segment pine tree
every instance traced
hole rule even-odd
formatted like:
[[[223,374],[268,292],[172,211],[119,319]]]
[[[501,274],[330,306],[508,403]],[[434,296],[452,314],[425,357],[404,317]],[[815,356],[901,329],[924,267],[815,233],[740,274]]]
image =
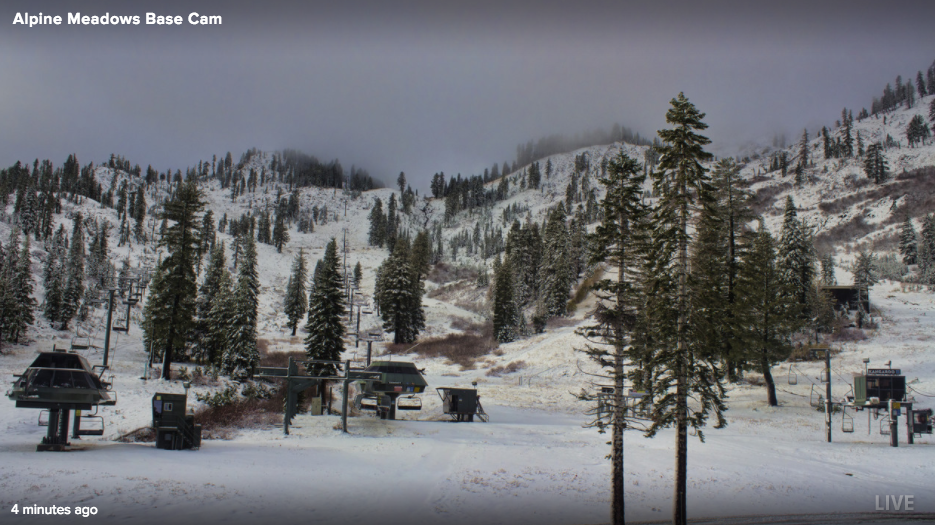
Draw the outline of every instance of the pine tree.
[[[425,328],[425,317],[422,302],[424,291],[423,279],[413,267],[408,243],[402,238],[393,252],[381,265],[380,282],[379,308],[385,330],[394,332],[394,344],[415,343],[419,333]]]
[[[548,221],[543,232],[543,255],[540,273],[541,291],[540,295],[548,316],[561,316],[565,315],[571,287],[571,270],[569,263],[568,235],[565,210],[561,202],[550,212]]]
[[[416,236],[413,242],[411,252],[411,260],[412,268],[420,278],[424,278],[428,274],[431,258],[431,244],[427,231],[420,231]],[[356,274],[357,269],[355,269],[355,280]]]
[[[917,262],[920,271],[922,283],[929,284],[933,282],[935,275],[935,215],[929,214],[923,219],[919,242],[917,248]]]
[[[691,304],[689,282],[689,246],[691,241],[688,226],[700,201],[710,198],[711,190],[708,175],[700,163],[713,157],[702,148],[711,141],[694,131],[707,129],[701,113],[680,93],[666,114],[666,121],[675,127],[657,132],[664,143],[656,148],[660,155],[658,170],[653,173],[653,192],[661,197],[656,212],[657,227],[663,230],[657,240],[665,247],[658,252],[657,270],[669,275],[675,290],[675,303],[668,305],[675,323],[669,323],[658,339],[672,342],[661,345],[647,363],[657,372],[653,387],[660,395],[653,400],[652,423],[647,434],[653,436],[661,429],[672,425],[676,426],[676,454],[673,522],[677,525],[686,524],[687,450],[688,426],[695,428],[699,437],[703,439],[702,428],[712,410],[717,420],[716,428],[725,427],[722,376],[716,362],[717,356],[706,355],[694,350],[689,317],[692,309],[704,306]],[[693,397],[700,404],[689,406],[688,397]]]
[[[162,379],[171,380],[171,367],[175,349],[184,349],[194,325],[195,305],[197,288],[195,270],[197,250],[201,243],[199,228],[199,215],[204,205],[202,193],[194,179],[180,183],[173,197],[165,203],[160,216],[167,226],[159,245],[168,250],[168,255],[160,264],[164,282],[159,290],[151,289],[147,303],[153,303],[150,311],[164,316],[162,322],[148,324],[155,334],[145,334],[148,340],[158,332],[165,330]],[[174,223],[168,226],[170,219]]]
[[[300,248],[299,252],[296,256],[293,263],[292,270],[286,291],[286,296],[284,302],[284,311],[289,321],[287,325],[292,329],[292,336],[295,336],[298,323],[307,312],[308,304],[306,283],[307,279],[307,267],[304,250]]]
[[[339,361],[344,348],[343,338],[345,330],[342,320],[345,307],[342,279],[340,273],[340,265],[337,254],[336,241],[333,237],[326,247],[324,257],[317,263],[309,299],[307,325],[308,335],[305,340],[306,354],[308,358],[307,369],[315,375],[334,375],[342,369],[339,365],[309,362],[313,360],[324,360]]]
[[[290,240],[288,231],[283,214],[277,213],[275,220],[275,224],[272,236],[272,243],[276,248],[278,253],[282,253],[283,246]]]
[[[387,248],[391,253],[394,251],[395,245],[398,235],[398,228],[397,205],[395,194],[391,194],[388,205],[387,215],[385,225],[385,233],[384,238]]]
[[[231,286],[231,277],[226,265],[225,243],[215,245],[211,250],[203,282],[199,290],[197,302],[198,327],[197,350],[196,359],[200,362],[213,364],[220,367],[222,354],[224,347],[224,336],[230,317],[226,311],[221,318],[212,318],[211,313],[218,307],[222,293],[229,293]]]
[[[906,134],[909,145],[911,147],[918,143],[924,144],[926,139],[928,139],[931,135],[930,128],[921,115],[917,114],[912,117],[912,118],[907,126],[905,134]]]
[[[638,227],[648,213],[642,202],[642,187],[645,177],[639,164],[622,152],[608,163],[606,174],[598,179],[606,187],[606,196],[602,202],[603,220],[598,226],[593,237],[593,250],[589,261],[593,264],[607,263],[616,270],[616,279],[601,279],[593,287],[600,301],[596,316],[597,322],[578,331],[590,342],[601,345],[590,344],[583,350],[606,371],[614,383],[614,395],[608,421],[603,418],[604,414],[596,409],[591,412],[597,416],[590,424],[603,433],[609,425],[612,431],[612,483],[611,524],[624,523],[624,449],[623,434],[627,424],[624,407],[624,391],[625,383],[624,362],[632,357],[628,352],[637,321],[641,300],[639,289],[634,283],[640,278],[641,246],[644,240],[638,233]],[[582,391],[578,399],[591,401],[596,399],[595,395]]]
[[[362,277],[362,267],[360,262],[358,261],[355,266],[353,272],[353,276],[354,284],[355,288],[359,289],[361,285]]]
[[[24,236],[15,268],[11,268],[12,274],[11,279],[13,303],[10,310],[14,312],[13,321],[7,328],[8,338],[14,342],[18,342],[20,335],[24,334],[28,326],[33,325],[35,321],[34,312],[36,305],[36,301],[32,296],[34,289],[32,271],[32,262],[30,250],[30,240],[29,236]],[[18,232],[14,229],[9,248],[11,255],[17,247]]]
[[[245,237],[243,258],[239,266],[237,283],[233,291],[233,301],[222,360],[222,369],[233,378],[240,379],[252,377],[253,370],[259,362],[259,354],[257,345],[258,297],[259,287],[256,244],[250,235]]]
[[[763,374],[767,392],[768,406],[778,406],[775,383],[771,373],[771,367],[788,358],[791,352],[790,339],[797,326],[797,308],[793,295],[784,289],[789,284],[783,277],[777,264],[777,257],[772,237],[761,221],[760,227],[744,254],[738,289],[739,297],[735,310],[739,338],[748,354],[747,359],[750,368]]]
[[[858,291],[858,316],[857,320],[858,328],[862,328],[862,324],[864,316],[870,313],[864,311],[863,304],[869,295],[869,288],[878,283],[879,279],[875,268],[876,258],[872,253],[862,250],[858,255],[854,265],[853,273],[854,279],[854,284]]]
[[[833,286],[837,284],[835,273],[835,264],[833,255],[827,254],[820,259],[821,265],[821,285],[826,286]]]
[[[900,231],[899,250],[904,264],[909,265],[917,264],[917,236],[910,217],[907,215]]]
[[[803,130],[803,134],[798,146],[799,146],[797,165],[797,170],[802,171],[808,166],[809,160],[809,151],[808,153],[809,139],[807,129]]]
[[[799,317],[804,320],[811,316],[810,292],[815,274],[815,254],[811,229],[797,218],[796,209],[792,197],[788,195],[786,203],[780,241],[778,249],[778,264],[785,283],[787,292],[793,296],[797,305]]]
[[[382,248],[385,241],[386,225],[386,217],[383,212],[382,202],[380,198],[375,198],[373,207],[369,215],[370,225],[368,241],[370,245]]]
[[[214,298],[207,313],[205,318],[208,329],[204,336],[205,361],[220,369],[223,367],[223,358],[227,344],[227,338],[231,329],[230,325],[234,316],[236,298],[234,292],[234,279],[226,267],[218,276]]]
[[[882,145],[879,143],[873,143],[867,149],[864,161],[864,171],[867,176],[876,183],[880,184],[886,181],[888,177],[888,165],[884,154]]]
[[[494,264],[494,276],[495,280],[493,310],[493,324],[494,336],[500,344],[510,342],[516,339],[516,326],[518,322],[517,308],[513,296],[513,273],[509,259],[505,259],[501,264],[499,253]]]
[[[65,266],[67,247],[67,242],[64,231],[64,226],[60,226],[54,235],[48,250],[48,255],[44,271],[43,282],[45,290],[45,303],[43,314],[54,328],[61,320],[61,314],[65,284]]]
[[[77,312],[84,294],[85,261],[84,238],[84,226],[82,216],[80,212],[75,215],[72,236],[69,247],[68,257],[65,270],[67,275],[62,295],[61,320],[60,329],[67,330],[70,322]]]

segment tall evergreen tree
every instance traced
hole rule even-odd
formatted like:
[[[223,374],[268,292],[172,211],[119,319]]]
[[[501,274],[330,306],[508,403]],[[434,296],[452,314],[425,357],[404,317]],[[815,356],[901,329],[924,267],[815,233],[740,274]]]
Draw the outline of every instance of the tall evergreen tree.
[[[864,171],[867,176],[877,184],[885,182],[888,177],[888,165],[884,154],[882,145],[879,143],[872,143],[867,149],[863,165]]]
[[[419,333],[425,328],[425,317],[422,302],[424,291],[423,279],[412,265],[410,250],[405,238],[401,238],[393,252],[381,265],[380,282],[379,308],[385,330],[394,332],[394,344],[415,343]]]
[[[337,254],[336,241],[333,237],[326,247],[324,257],[317,263],[309,299],[307,325],[308,335],[305,340],[306,354],[309,360],[326,360],[339,361],[344,348],[344,340],[345,328],[342,322],[345,305],[342,280],[340,272],[340,264]],[[339,365],[308,362],[307,369],[316,375],[334,375],[342,369]]]
[[[230,318],[228,311],[221,318],[212,318],[211,314],[221,301],[222,293],[229,293],[231,286],[231,277],[227,269],[225,249],[225,243],[212,247],[203,282],[199,290],[197,302],[198,328],[197,348],[196,359],[200,362],[213,364],[220,367],[224,344],[224,338]]]
[[[43,282],[45,290],[45,303],[43,314],[54,328],[61,321],[66,272],[65,272],[68,242],[65,236],[64,226],[60,226],[53,237],[48,249],[48,255],[45,266]]]
[[[200,218],[199,214],[204,206],[203,195],[194,178],[180,183],[173,197],[164,204],[160,218],[166,222],[166,231],[159,244],[167,249],[168,255],[160,264],[163,280],[159,290],[152,288],[147,303],[153,303],[150,312],[159,312],[163,322],[145,323],[155,334],[164,330],[164,343],[162,379],[171,380],[171,367],[175,349],[184,349],[194,325],[195,305],[197,286],[196,282],[195,265],[198,248],[201,244],[199,225]],[[154,336],[146,333],[147,339]]]
[[[355,266],[353,272],[353,276],[354,284],[355,288],[359,289],[361,284],[362,278],[362,267],[360,262],[358,261]]]
[[[293,263],[292,270],[286,291],[286,296],[284,302],[284,312],[288,319],[288,325],[292,330],[292,336],[295,336],[298,323],[307,312],[308,304],[306,282],[308,278],[307,273],[307,265],[304,253],[304,249],[300,248],[299,252],[296,256]]]
[[[560,316],[565,315],[572,282],[569,262],[569,243],[565,209],[561,202],[549,214],[548,221],[543,232],[543,254],[540,272],[541,296],[547,315],[552,316]]]
[[[798,311],[793,295],[784,289],[789,284],[783,277],[777,264],[775,244],[769,232],[761,222],[760,227],[744,255],[738,286],[739,298],[735,309],[739,338],[748,354],[747,361],[751,369],[763,374],[769,406],[778,406],[775,383],[771,373],[771,368],[788,357],[791,352],[790,339],[798,323],[797,315]]]
[[[61,329],[67,330],[70,322],[77,312],[84,294],[85,262],[84,235],[84,226],[82,216],[80,212],[75,215],[73,226],[73,230],[68,253],[68,257],[65,270],[67,275],[62,296],[61,319]]]
[[[373,207],[369,215],[370,226],[369,233],[369,238],[368,242],[372,246],[382,247],[385,241],[386,225],[386,217],[384,213],[381,199],[375,198]]]
[[[12,322],[7,328],[7,334],[10,341],[18,342],[21,335],[25,333],[27,327],[33,325],[35,321],[34,312],[36,305],[36,301],[32,296],[34,289],[32,271],[32,262],[30,250],[30,236],[24,236],[21,249],[15,267],[11,268],[12,297],[14,302],[10,311],[14,313]],[[11,255],[17,247],[18,233],[14,230],[9,248]]]
[[[911,219],[907,214],[900,231],[899,248],[903,263],[907,265],[917,264],[917,235]]]
[[[858,255],[852,271],[854,276],[854,284],[858,291],[858,316],[857,320],[858,328],[862,328],[864,316],[870,314],[864,310],[863,303],[869,296],[869,288],[878,283],[879,279],[877,272],[875,268],[876,260],[875,256],[863,249]]]
[[[518,323],[518,315],[513,296],[513,278],[511,264],[508,258],[501,263],[499,253],[494,264],[494,279],[493,326],[494,336],[500,344],[510,342],[516,339],[516,327]]]
[[[599,280],[593,287],[599,299],[596,322],[579,331],[590,343],[584,351],[605,370],[614,383],[614,390],[609,417],[605,418],[603,412],[595,409],[592,413],[597,416],[590,424],[603,433],[609,425],[612,433],[612,449],[611,524],[624,524],[624,447],[623,434],[627,425],[624,402],[625,375],[624,368],[625,361],[634,357],[628,352],[641,304],[641,295],[635,283],[640,278],[641,246],[644,241],[637,229],[648,212],[642,203],[642,186],[645,178],[639,163],[622,152],[608,163],[606,174],[598,179],[606,187],[606,196],[602,202],[603,220],[598,226],[592,239],[593,250],[590,259],[592,264],[606,263],[616,270],[616,278]],[[593,401],[595,396],[582,391],[578,399]]]
[[[256,245],[252,236],[246,235],[244,245],[244,253],[239,267],[237,283],[233,291],[234,300],[226,336],[224,352],[222,356],[222,369],[232,377],[239,379],[251,377],[253,370],[259,362],[257,342],[258,301],[259,287]]]
[[[821,285],[826,286],[833,286],[837,284],[835,273],[835,264],[833,256],[829,253],[820,258],[821,266]]]
[[[799,317],[804,320],[811,317],[810,293],[813,281],[816,275],[815,267],[816,255],[814,250],[812,230],[809,226],[798,219],[794,202],[789,195],[786,202],[780,242],[778,247],[779,267],[787,286],[787,292],[793,295],[797,305]]]
[[[275,220],[275,224],[272,236],[272,243],[276,248],[278,253],[282,253],[282,250],[285,244],[289,242],[290,238],[283,213],[277,213]]]
[[[387,248],[390,252],[394,251],[396,241],[399,233],[398,228],[397,204],[395,194],[391,194],[388,205],[387,215],[385,225],[385,233],[384,237]]]
[[[652,422],[647,435],[654,435],[663,428],[675,425],[676,431],[676,455],[673,518],[674,525],[685,525],[687,521],[686,495],[687,479],[687,449],[688,427],[696,429],[698,437],[703,440],[702,430],[712,410],[717,422],[716,428],[725,427],[722,377],[715,356],[705,354],[694,347],[689,318],[692,308],[702,308],[704,305],[692,305],[689,278],[689,248],[691,241],[688,226],[697,213],[706,211],[697,209],[711,194],[710,179],[701,163],[713,156],[702,148],[711,140],[695,132],[708,128],[703,121],[704,115],[681,93],[672,102],[665,119],[675,127],[657,132],[664,143],[656,148],[660,155],[658,170],[653,173],[653,192],[661,197],[655,214],[658,226],[662,231],[657,240],[663,247],[658,253],[657,270],[668,275],[675,292],[675,302],[669,306],[676,323],[664,327],[666,333],[660,334],[659,341],[668,340],[670,344],[662,344],[650,358],[649,365],[657,371],[652,389],[660,395],[653,400]],[[688,405],[689,395],[699,403]]]
[[[724,294],[727,320],[723,328],[723,353],[728,375],[731,381],[739,381],[738,364],[738,350],[737,338],[731,334],[733,323],[731,319],[734,305],[737,299],[736,287],[739,273],[741,236],[746,226],[753,218],[751,207],[752,196],[744,187],[740,175],[740,167],[730,158],[721,161],[717,164],[713,173],[713,182],[716,192],[716,203],[714,207],[726,245],[723,262]]]

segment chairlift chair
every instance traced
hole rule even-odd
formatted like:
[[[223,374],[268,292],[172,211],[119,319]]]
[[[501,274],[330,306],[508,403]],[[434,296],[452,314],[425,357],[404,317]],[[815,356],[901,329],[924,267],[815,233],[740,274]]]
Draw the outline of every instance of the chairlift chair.
[[[817,389],[815,384],[812,384],[809,397],[809,403],[811,407],[816,408],[820,406],[824,401],[823,394]]]
[[[880,420],[880,435],[890,435],[890,421],[889,417],[885,417]]]
[[[91,347],[90,336],[84,336],[76,335],[72,337],[71,344],[71,350],[86,350]]]
[[[797,375],[792,364],[791,366],[790,364],[787,378],[789,386],[790,385],[797,385]]]
[[[406,396],[398,398],[397,403],[397,410],[406,410],[417,411],[422,409],[422,403],[421,399],[415,396]]]
[[[848,408],[853,408],[844,404],[842,412],[842,432],[847,433],[854,433],[854,420],[853,416],[848,413]]]

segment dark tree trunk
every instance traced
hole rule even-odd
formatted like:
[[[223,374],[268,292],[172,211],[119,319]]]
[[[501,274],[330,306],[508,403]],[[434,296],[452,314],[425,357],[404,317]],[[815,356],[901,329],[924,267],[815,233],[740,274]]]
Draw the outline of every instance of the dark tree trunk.
[[[163,358],[163,368],[161,378],[167,380],[171,380],[171,364],[173,355],[173,341],[175,334],[175,321],[180,303],[180,294],[175,294],[172,313],[170,320],[170,326]]]
[[[624,335],[623,312],[624,299],[622,290],[618,288],[617,297],[617,315],[615,331],[616,335],[614,358],[614,396],[612,450],[612,502],[611,525],[623,525],[625,521],[624,512],[625,508],[624,501],[624,432],[626,425],[624,409],[624,372],[623,339]],[[622,282],[625,278],[625,270],[622,257],[618,264],[618,281]],[[624,218],[620,216],[620,223],[624,225]]]
[[[766,385],[769,406],[778,406],[778,402],[776,394],[775,382],[771,373],[770,367],[765,355],[761,363],[761,367]]]
[[[297,323],[292,326],[292,334],[293,338],[296,334],[297,328]]]

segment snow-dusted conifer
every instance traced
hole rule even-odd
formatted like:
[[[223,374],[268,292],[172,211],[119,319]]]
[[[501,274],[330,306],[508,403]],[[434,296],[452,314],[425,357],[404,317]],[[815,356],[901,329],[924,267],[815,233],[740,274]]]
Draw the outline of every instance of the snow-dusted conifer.
[[[381,266],[379,308],[385,330],[394,332],[394,344],[415,343],[419,333],[425,328],[425,318],[422,302],[424,291],[423,279],[412,266],[409,246],[404,237],[400,237],[391,256],[387,258]]]
[[[746,352],[745,358],[749,369],[763,374],[767,393],[767,401],[770,406],[778,406],[774,379],[771,373],[771,367],[788,358],[791,351],[790,338],[798,323],[798,310],[793,295],[785,290],[790,284],[782,275],[778,266],[774,240],[762,222],[744,253],[738,285],[738,299],[734,309],[737,329],[736,333]]]
[[[306,356],[311,360],[340,360],[344,347],[343,337],[346,332],[342,320],[345,309],[343,285],[339,269],[339,262],[337,254],[336,241],[333,237],[326,247],[324,256],[316,266],[313,283],[309,298],[307,325],[308,335],[305,339]],[[308,362],[307,369],[316,375],[334,375],[342,369],[339,365]]]
[[[301,247],[294,260],[291,273],[286,290],[286,296],[284,302],[284,312],[288,319],[288,325],[292,330],[292,335],[295,336],[298,323],[307,312],[308,304],[306,282],[308,278],[307,271],[307,264],[304,251]]]
[[[516,326],[518,322],[517,308],[513,296],[514,285],[511,264],[508,257],[501,263],[499,253],[494,263],[495,276],[493,311],[493,324],[494,336],[500,344],[510,342],[516,339]]]
[[[244,238],[244,252],[239,269],[237,283],[234,289],[231,316],[227,327],[226,342],[222,359],[222,369],[232,377],[239,379],[252,376],[253,368],[260,362],[257,344],[258,296],[259,290],[256,243],[251,235]]]
[[[77,312],[84,294],[85,263],[84,232],[83,218],[79,211],[74,218],[72,235],[69,247],[68,258],[66,264],[66,279],[62,296],[61,319],[60,329],[67,329],[70,322]]]
[[[686,493],[687,489],[687,442],[689,425],[695,429],[699,438],[703,440],[702,428],[712,412],[716,419],[716,429],[726,425],[722,373],[717,363],[719,356],[705,354],[695,348],[689,317],[692,309],[704,306],[692,304],[689,283],[689,247],[691,243],[689,224],[698,213],[706,213],[705,206],[701,206],[711,195],[710,179],[701,163],[713,156],[702,148],[711,141],[694,131],[708,128],[703,121],[704,115],[680,92],[666,115],[666,121],[675,127],[657,132],[664,143],[656,148],[660,155],[658,169],[653,172],[653,192],[661,197],[653,219],[659,232],[653,240],[657,245],[653,253],[656,278],[674,293],[675,301],[663,306],[661,313],[671,322],[658,323],[655,337],[658,344],[645,364],[656,371],[653,378],[652,423],[647,433],[651,436],[670,425],[676,428],[676,457],[673,505],[673,521],[675,525],[684,525],[687,521]],[[698,403],[688,404],[689,395]]]
[[[539,278],[541,283],[541,291],[540,295],[549,316],[560,316],[565,315],[571,287],[571,268],[569,262],[568,231],[566,223],[566,214],[563,204],[559,203],[557,207],[551,211],[543,233],[542,261]]]
[[[598,416],[589,424],[603,433],[609,425],[612,431],[612,449],[611,524],[624,523],[624,493],[623,434],[627,424],[624,408],[625,362],[633,357],[629,352],[642,301],[638,282],[645,240],[639,233],[640,226],[648,211],[642,202],[643,170],[639,163],[622,152],[608,163],[606,174],[598,179],[606,187],[606,195],[602,203],[603,219],[593,235],[590,262],[594,264],[607,263],[616,273],[614,278],[601,279],[592,286],[600,301],[595,317],[597,322],[578,331],[590,342],[583,351],[605,370],[614,385],[614,394],[608,413],[599,412],[596,408],[588,413]],[[584,391],[578,396],[580,400],[595,401],[595,395]]]
[[[907,215],[905,220],[902,225],[900,232],[899,245],[899,250],[903,263],[907,265],[917,264],[918,243],[917,236],[911,218]]]

